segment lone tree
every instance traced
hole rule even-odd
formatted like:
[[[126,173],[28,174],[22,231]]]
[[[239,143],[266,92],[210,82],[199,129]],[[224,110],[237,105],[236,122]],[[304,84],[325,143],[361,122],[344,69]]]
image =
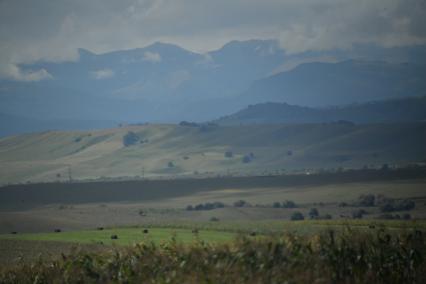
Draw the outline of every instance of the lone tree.
[[[319,214],[319,212],[317,208],[311,208],[308,214],[312,220],[313,219],[318,218]]]
[[[130,131],[125,135],[123,137],[123,145],[126,147],[136,144],[139,140],[139,138],[137,134],[132,131]]]
[[[230,158],[233,157],[233,152],[231,151],[226,151],[224,155],[226,158]]]
[[[250,163],[252,159],[249,155],[245,155],[242,159],[242,162],[245,163]]]

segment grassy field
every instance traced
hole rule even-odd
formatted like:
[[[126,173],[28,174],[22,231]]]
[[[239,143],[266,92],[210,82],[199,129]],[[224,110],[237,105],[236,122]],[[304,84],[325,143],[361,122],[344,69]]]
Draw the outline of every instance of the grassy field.
[[[410,198],[415,202],[415,208],[410,211],[394,212],[401,216],[407,213],[414,219],[426,219],[426,180],[421,177],[404,179],[396,175],[391,178],[379,175],[365,180],[365,177],[343,173],[327,177],[305,176],[283,177],[262,177],[199,179],[189,180],[109,182],[74,183],[68,184],[57,183],[47,184],[19,185],[0,188],[0,233],[7,234],[13,231],[20,233],[52,232],[56,227],[64,231],[91,230],[101,227],[146,226],[162,226],[171,224],[194,223],[209,224],[212,218],[219,218],[219,224],[226,223],[232,220],[236,223],[271,221],[276,222],[288,221],[295,211],[300,211],[306,216],[311,208],[316,207],[321,215],[328,214],[335,220],[344,220],[350,218],[353,211],[359,209],[366,210],[365,219],[376,219],[382,214],[377,206],[360,208],[351,206],[339,207],[340,202],[354,203],[361,194],[385,195],[386,197],[399,199]],[[215,201],[223,202],[225,207],[212,210],[190,211],[185,210],[186,206]],[[272,202],[290,200],[297,203],[297,208],[272,208]],[[234,207],[232,203],[243,198],[253,206],[247,207]]]
[[[235,233],[212,230],[201,230],[194,234],[191,229],[177,228],[148,228],[148,233],[144,233],[144,228],[115,228],[114,229],[94,230],[86,230],[55,233],[35,233],[11,235],[0,235],[0,242],[3,240],[17,240],[40,241],[55,241],[85,244],[104,244],[109,245],[113,244],[122,245],[130,245],[142,242],[152,242],[157,243],[170,241],[173,238],[182,243],[190,243],[198,240],[211,243],[216,242],[224,242],[232,240],[236,236]],[[112,240],[111,235],[116,235],[119,239]]]
[[[426,123],[358,125],[354,126],[336,123],[327,124],[275,125],[200,128],[171,125],[155,125],[131,126],[114,129],[85,132],[52,131],[8,137],[0,139],[0,184],[51,181],[68,181],[70,168],[72,178],[79,180],[127,177],[147,177],[151,178],[183,176],[253,175],[268,173],[298,172],[313,171],[325,168],[360,168],[364,166],[381,167],[384,163],[393,164],[404,164],[424,161],[426,154],[425,146],[426,140]],[[128,147],[123,146],[123,136],[130,131],[136,133],[142,142]],[[242,163],[243,157],[251,154],[250,162]],[[232,151],[232,157],[224,157],[225,151]]]

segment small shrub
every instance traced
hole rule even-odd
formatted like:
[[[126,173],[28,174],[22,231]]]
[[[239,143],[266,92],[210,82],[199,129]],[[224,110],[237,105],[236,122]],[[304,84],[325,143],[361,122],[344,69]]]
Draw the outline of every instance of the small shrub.
[[[210,220],[212,222],[216,222],[220,221],[219,218],[215,217],[211,217]]]
[[[380,205],[380,210],[383,212],[403,211],[407,211],[411,210],[415,208],[415,203],[413,200],[409,199],[396,200],[394,199],[388,199]]]
[[[211,210],[219,208],[221,208],[225,207],[225,204],[221,202],[214,202],[212,203],[208,202],[203,204],[198,204],[193,207],[192,205],[188,205],[186,209],[187,210],[189,211],[194,210]]]
[[[171,168],[173,168],[175,166],[173,162],[171,161],[168,162],[168,167]]]
[[[360,195],[358,199],[358,205],[361,206],[367,207],[371,207],[375,205],[375,196],[372,194],[368,194],[364,195]]]
[[[295,202],[290,200],[287,200],[283,202],[282,205],[283,208],[296,208],[297,206]]]
[[[248,203],[244,200],[239,200],[233,203],[234,208],[235,207],[244,207],[248,206]]]
[[[194,122],[182,121],[178,124],[181,126],[190,127],[199,127],[199,124]]]
[[[242,159],[242,162],[245,163],[249,163],[253,160],[252,159],[249,155],[245,155]]]
[[[294,221],[300,220],[304,220],[304,216],[301,212],[298,211],[294,212],[291,216],[291,220]]]
[[[272,206],[274,208],[281,208],[281,203],[279,202],[274,202]]]
[[[226,151],[224,155],[224,157],[228,158],[232,158],[233,156],[233,152],[231,151]]]
[[[317,208],[311,208],[308,214],[311,219],[314,219],[318,217],[319,216],[319,212]]]
[[[214,208],[224,208],[225,206],[225,204],[221,202],[214,202],[213,204]]]
[[[128,147],[135,144],[139,141],[139,138],[137,134],[131,131],[130,131],[125,135],[123,137],[123,145],[126,147]]]
[[[332,215],[328,214],[324,214],[326,215],[322,215],[318,217],[318,219],[327,220],[328,220],[332,219]]]
[[[352,218],[355,219],[362,219],[364,214],[368,213],[366,211],[362,209],[359,209],[352,212]]]

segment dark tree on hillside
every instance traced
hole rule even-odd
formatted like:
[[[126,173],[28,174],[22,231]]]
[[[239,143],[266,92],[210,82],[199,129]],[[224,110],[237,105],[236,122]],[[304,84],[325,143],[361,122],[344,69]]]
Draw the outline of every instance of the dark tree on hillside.
[[[131,131],[130,131],[125,135],[123,137],[123,145],[126,147],[136,144],[139,140],[139,138],[137,134]]]
[[[249,155],[245,155],[242,160],[243,163],[250,163],[252,159]]]
[[[226,158],[230,158],[233,157],[233,152],[231,151],[226,151],[224,155]]]

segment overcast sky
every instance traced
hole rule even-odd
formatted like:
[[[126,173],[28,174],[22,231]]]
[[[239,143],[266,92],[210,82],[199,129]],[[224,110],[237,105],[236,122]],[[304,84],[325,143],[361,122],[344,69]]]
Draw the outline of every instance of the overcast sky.
[[[156,41],[175,43],[193,51],[203,52],[218,48],[232,39],[273,38],[279,39],[282,46],[288,52],[294,53],[310,50],[324,50],[332,48],[348,48],[355,43],[371,43],[384,46],[396,46],[426,43],[426,0],[174,0],[0,0],[0,77],[22,79],[47,75],[41,73],[24,74],[15,64],[42,59],[54,61],[77,60],[76,48],[82,47],[98,53],[120,49],[127,49],[145,46]]]

